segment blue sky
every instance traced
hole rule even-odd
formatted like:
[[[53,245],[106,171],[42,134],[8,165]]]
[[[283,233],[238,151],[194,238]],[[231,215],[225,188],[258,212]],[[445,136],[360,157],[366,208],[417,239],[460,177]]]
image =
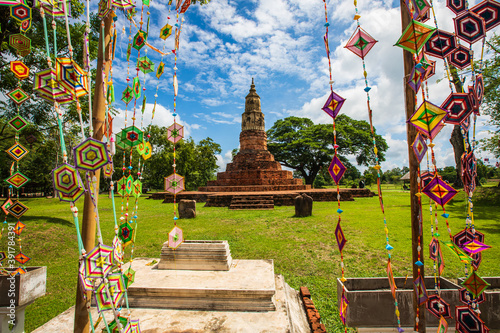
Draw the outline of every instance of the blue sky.
[[[328,64],[323,41],[325,31],[324,5],[322,0],[250,0],[246,1],[213,0],[209,5],[191,6],[187,11],[182,29],[178,63],[179,94],[177,100],[178,121],[185,126],[187,135],[197,141],[209,137],[222,146],[222,152],[218,158],[222,171],[230,158],[232,149],[238,147],[244,101],[253,76],[259,94],[268,129],[278,120],[291,115],[310,118],[316,123],[331,123],[331,118],[321,110],[329,94]],[[390,147],[382,167],[386,169],[407,165],[406,130],[403,103],[403,69],[401,49],[393,46],[401,34],[399,1],[385,0],[358,1],[362,27],[379,41],[368,54],[366,61],[375,126],[378,133],[383,135]],[[330,29],[330,45],[334,85],[334,90],[346,99],[342,112],[355,119],[368,120],[361,59],[343,47],[355,29],[353,0],[327,1]],[[117,23],[119,35],[113,73],[117,100],[116,107],[122,111],[115,121],[114,129],[116,133],[123,124],[125,104],[119,100],[125,85],[127,65],[125,58],[128,34],[123,34],[123,28],[129,26],[121,17]],[[164,127],[172,124],[173,96],[172,80],[174,60],[171,55],[164,58],[165,72],[160,81],[156,112],[154,123]],[[172,12],[168,21],[168,9],[164,1],[151,1],[151,18],[149,43],[160,49],[172,50],[174,41],[173,35],[164,42],[159,37],[159,30],[169,21],[172,26],[176,15]],[[449,139],[452,127],[448,125],[438,135],[435,148],[438,166],[455,165]],[[440,106],[450,92],[446,79],[436,84],[436,80],[444,77],[444,61],[438,60],[437,74],[430,80],[430,101]],[[150,122],[157,80],[152,72],[146,79],[146,92],[148,100],[144,117],[144,125]],[[444,1],[434,1],[440,28],[453,32],[452,12],[444,7]],[[487,136],[486,116],[478,117],[477,139]],[[160,55],[150,49],[147,54],[157,65],[160,61]],[[490,157],[490,163],[495,162],[487,153],[477,153],[481,158]],[[131,59],[136,59],[138,53],[133,50]],[[471,0],[470,5],[474,5],[478,0]]]

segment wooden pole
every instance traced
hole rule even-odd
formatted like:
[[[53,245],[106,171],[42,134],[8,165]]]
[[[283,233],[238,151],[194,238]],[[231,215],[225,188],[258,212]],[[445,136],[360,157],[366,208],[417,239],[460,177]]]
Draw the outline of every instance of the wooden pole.
[[[408,123],[407,126],[407,135],[410,177],[410,193],[411,215],[412,251],[413,280],[418,278],[418,266],[414,264],[419,259],[418,246],[419,237],[422,244],[422,230],[419,219],[420,211],[420,206],[418,198],[416,194],[418,191],[418,183],[417,183],[419,163],[412,150],[411,145],[415,139],[417,132],[416,128]],[[411,52],[403,50],[404,68],[404,82],[406,119],[409,119],[414,112],[415,108],[415,93],[407,83],[414,66],[413,56]],[[417,313],[417,308],[419,308],[419,317],[418,332],[426,332],[425,317],[425,306],[418,306],[417,296],[414,292],[413,303],[414,313]],[[409,13],[404,4],[404,0],[400,0],[400,6],[402,26],[402,32],[410,24],[411,20]],[[420,261],[424,263],[422,247],[420,253]],[[424,272],[424,266],[420,267],[421,272]]]
[[[109,53],[111,34],[112,18],[109,14],[104,20],[104,36],[102,30],[100,34],[97,64],[96,81],[94,87],[94,98],[92,107],[93,113],[92,121],[94,132],[92,137],[98,140],[102,140],[105,130],[104,122],[105,120],[105,97],[103,94],[103,85],[105,83],[101,74],[104,65],[106,80],[107,82],[110,65]],[[82,231],[81,233],[84,247],[87,252],[91,250],[95,245],[96,223],[94,215],[94,208],[88,191],[85,195],[82,223]],[[79,279],[77,279],[77,291],[75,309],[74,333],[88,333],[90,330],[88,313],[86,303],[83,297]],[[95,176],[97,180],[96,190],[99,191],[100,169],[93,173],[91,173],[91,177]],[[106,59],[103,59],[103,38],[105,47],[105,55]],[[91,292],[87,292],[87,299],[91,298]]]

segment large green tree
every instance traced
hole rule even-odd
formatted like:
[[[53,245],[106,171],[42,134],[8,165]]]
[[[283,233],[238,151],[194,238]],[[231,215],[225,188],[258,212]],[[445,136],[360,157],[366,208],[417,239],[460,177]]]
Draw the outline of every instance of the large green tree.
[[[310,119],[291,116],[278,121],[267,131],[268,143],[268,149],[281,164],[297,171],[305,180],[306,184],[312,184],[322,167],[327,169],[334,154],[333,144],[334,140],[332,125],[322,124],[314,124]],[[348,155],[354,155],[358,165],[370,166],[375,160],[369,122],[356,120],[342,114],[336,118],[337,144],[339,145],[338,152],[339,158],[346,163]],[[386,142],[380,135],[375,134],[379,161],[385,161],[384,153],[388,147]]]
[[[185,177],[185,186],[187,190],[197,190],[198,187],[206,185],[207,181],[215,179],[215,175],[218,168],[216,155],[221,153],[221,147],[210,138],[203,139],[197,143],[191,138],[185,138],[176,144],[176,173]],[[153,147],[152,157],[145,162],[143,173],[143,186],[146,188],[159,189],[163,189],[164,185],[164,178],[173,173],[173,144],[166,139],[167,129],[164,127],[159,127],[153,124],[149,129],[150,141]],[[120,149],[114,157],[115,169],[120,169],[122,165],[123,155],[123,151]],[[134,157],[137,161],[138,156],[134,150]]]
[[[491,137],[482,140],[482,149],[493,153],[495,157],[500,158],[500,35],[493,35],[493,36],[488,43],[488,53],[492,54],[491,58],[485,60],[483,73],[485,86],[484,93],[484,100],[482,106],[482,111],[486,114],[490,116],[489,124],[495,127]]]

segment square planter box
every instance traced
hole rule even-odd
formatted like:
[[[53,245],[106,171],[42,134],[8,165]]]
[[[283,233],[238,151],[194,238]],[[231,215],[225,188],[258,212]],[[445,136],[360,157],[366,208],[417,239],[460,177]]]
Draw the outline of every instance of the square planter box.
[[[480,318],[483,320],[488,328],[496,330],[500,330],[500,277],[482,277],[485,281],[489,283],[490,285],[484,292],[485,301],[478,306],[481,312]],[[465,279],[465,278],[457,279],[460,285]]]
[[[22,306],[32,302],[37,298],[45,295],[46,289],[46,279],[47,271],[46,267],[27,267],[27,273],[15,276],[15,284],[14,297],[16,306]],[[0,276],[0,307],[5,307],[10,305],[10,300],[13,298],[8,295],[11,288],[10,280],[8,280],[8,276]]]
[[[339,305],[343,285],[346,289],[345,295],[350,303],[347,309],[346,325],[350,327],[397,327],[397,321],[394,302],[387,277],[382,277],[378,278],[349,278],[343,283],[337,278],[337,300]],[[396,294],[402,327],[413,327],[414,323],[413,298],[414,292],[413,286],[413,281],[411,277],[394,277],[397,288]],[[450,306],[450,311],[453,317],[455,312],[455,305],[460,305],[458,290],[460,286],[442,277],[440,278],[441,296]],[[425,317],[427,327],[437,327],[439,320],[433,315],[426,310]],[[434,294],[434,277],[425,277],[425,283],[429,296]],[[449,327],[454,327],[456,322],[452,319],[447,319]]]

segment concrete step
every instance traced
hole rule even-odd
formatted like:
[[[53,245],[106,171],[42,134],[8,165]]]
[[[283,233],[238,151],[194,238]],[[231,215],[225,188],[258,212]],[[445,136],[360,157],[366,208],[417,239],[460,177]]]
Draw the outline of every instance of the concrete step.
[[[163,243],[160,260],[158,265],[158,269],[163,270],[205,270],[228,271],[231,265],[232,259],[227,241],[212,241],[186,240],[175,250],[168,247],[168,242]]]
[[[243,209],[252,210],[269,210],[274,209],[274,200],[272,195],[237,195],[232,197],[231,202],[229,209],[234,210],[245,210]]]
[[[275,311],[274,297],[276,289],[273,260],[236,260],[229,271],[200,271],[178,270],[164,270],[158,269],[158,265],[152,266],[146,266],[147,260],[138,259],[133,261],[132,267],[136,272],[135,281],[128,290],[129,306],[133,308],[182,309],[205,311]]]
[[[252,210],[257,210],[270,209],[270,210],[274,209],[274,204],[261,204],[257,205],[253,204],[237,204],[233,205],[233,204],[228,208],[234,210],[240,209],[243,210],[243,209]]]

